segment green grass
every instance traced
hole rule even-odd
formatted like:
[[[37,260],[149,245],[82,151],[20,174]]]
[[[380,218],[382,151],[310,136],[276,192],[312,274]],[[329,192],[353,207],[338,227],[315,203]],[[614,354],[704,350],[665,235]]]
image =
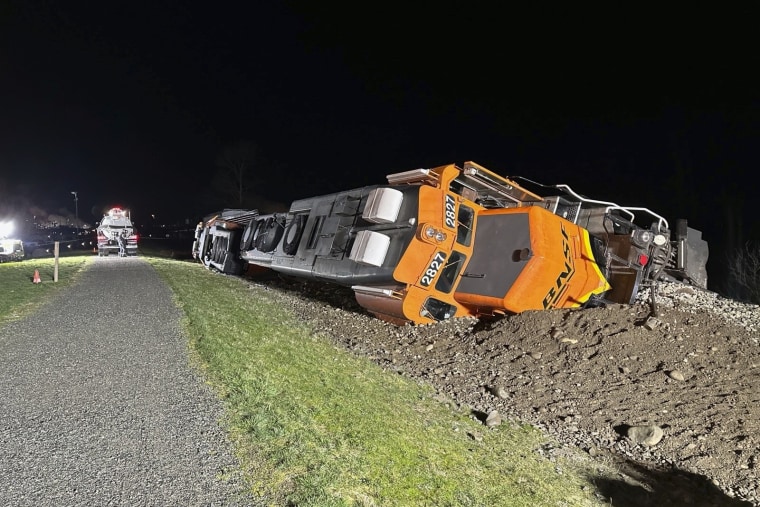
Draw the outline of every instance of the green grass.
[[[93,257],[89,254],[84,255],[59,257],[58,276],[58,282],[54,281],[55,268],[53,258],[33,259],[16,262],[8,262],[0,263],[0,325],[10,321],[18,319],[31,313],[55,293],[66,287],[75,280],[77,275]],[[35,270],[39,271],[41,283],[37,284],[32,283]]]
[[[227,411],[227,424],[253,492],[272,505],[325,506],[566,506],[605,505],[595,500],[584,468],[570,463],[553,463],[539,457],[533,450],[545,442],[545,437],[530,427],[506,423],[491,431],[470,418],[466,410],[457,410],[435,400],[433,390],[331,346],[329,340],[300,323],[268,297],[267,292],[233,278],[213,274],[194,263],[148,258],[173,289],[178,304],[186,314],[185,325],[194,359],[223,398]],[[30,314],[56,292],[70,285],[93,256],[66,256],[59,260],[59,282],[53,282],[53,258],[0,264],[0,325]],[[43,283],[32,284],[34,269],[38,269]]]
[[[583,471],[577,466],[548,462],[533,451],[545,442],[545,437],[530,427],[506,423],[492,430],[471,419],[466,410],[458,410],[435,400],[432,389],[381,368],[365,358],[354,356],[331,345],[328,339],[301,323],[270,299],[265,290],[253,287],[240,280],[211,273],[199,265],[161,259],[149,259],[171,287],[186,316],[184,324],[196,360],[225,401],[228,426],[253,492],[273,505],[326,506],[570,506],[604,505],[597,501]]]

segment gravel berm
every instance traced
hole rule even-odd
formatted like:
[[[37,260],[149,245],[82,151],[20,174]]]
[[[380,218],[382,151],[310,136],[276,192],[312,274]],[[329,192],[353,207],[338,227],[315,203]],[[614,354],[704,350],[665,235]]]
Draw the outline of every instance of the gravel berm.
[[[223,408],[220,400],[190,363],[186,339],[179,326],[181,314],[173,302],[171,292],[152,267],[142,258],[97,257],[75,282],[32,315],[0,328],[0,504],[4,506],[235,506],[255,504],[249,496],[222,424]]]

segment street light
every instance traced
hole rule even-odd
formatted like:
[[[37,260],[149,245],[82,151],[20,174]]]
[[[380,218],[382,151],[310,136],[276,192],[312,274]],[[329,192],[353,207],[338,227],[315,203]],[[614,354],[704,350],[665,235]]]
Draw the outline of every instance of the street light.
[[[76,225],[77,230],[78,228],[78,192],[76,191],[71,191],[71,193],[74,197],[75,207],[75,216],[77,224]]]

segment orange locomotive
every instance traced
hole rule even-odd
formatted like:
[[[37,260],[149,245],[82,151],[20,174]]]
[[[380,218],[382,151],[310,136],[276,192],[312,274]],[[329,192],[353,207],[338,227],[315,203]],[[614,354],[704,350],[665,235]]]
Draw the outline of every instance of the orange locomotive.
[[[705,287],[708,249],[699,232],[688,227],[680,220],[672,240],[667,220],[644,208],[624,208],[613,203],[586,199],[562,184],[547,188],[527,181],[522,186],[471,161],[460,167],[453,165],[389,174],[387,185],[377,185],[295,201],[288,212],[262,215],[250,210],[224,210],[198,224],[192,255],[209,268],[237,275],[248,265],[263,266],[284,274],[352,287],[359,304],[378,317],[399,324],[407,323],[424,324],[461,316],[483,316],[593,304],[633,302],[641,287],[666,278]],[[634,223],[636,211],[652,221],[646,227]],[[541,188],[546,196],[524,188],[531,185]]]

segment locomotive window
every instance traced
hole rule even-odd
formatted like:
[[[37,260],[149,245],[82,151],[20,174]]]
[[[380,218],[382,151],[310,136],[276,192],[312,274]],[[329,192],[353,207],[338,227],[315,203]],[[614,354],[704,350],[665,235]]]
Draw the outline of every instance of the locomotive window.
[[[437,321],[445,320],[454,316],[456,312],[456,307],[447,303],[431,297],[428,297],[425,301],[421,310],[421,315],[431,318]]]
[[[474,212],[472,208],[460,204],[458,212],[458,224],[456,241],[465,246],[470,246],[472,235],[472,227],[474,219]]]
[[[316,218],[316,219],[312,228],[307,245],[306,249],[313,249],[315,248],[319,238],[319,233],[325,218],[324,216],[320,216]]]
[[[465,255],[456,251],[453,251],[441,272],[438,281],[436,282],[435,289],[443,293],[450,293],[457,277],[466,258]]]

